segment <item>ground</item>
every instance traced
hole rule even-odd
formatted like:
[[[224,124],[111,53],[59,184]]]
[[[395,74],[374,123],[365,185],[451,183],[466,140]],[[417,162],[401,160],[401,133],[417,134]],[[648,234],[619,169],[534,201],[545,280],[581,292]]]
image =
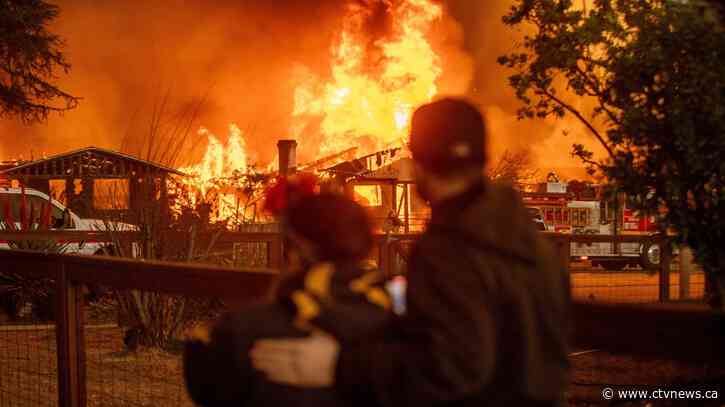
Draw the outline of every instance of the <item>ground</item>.
[[[708,405],[720,406],[725,405],[725,394],[723,394],[725,379],[725,366],[721,363],[713,363],[709,365],[692,364],[663,360],[650,360],[624,355],[618,355],[602,352],[592,352],[570,357],[572,368],[572,378],[567,397],[570,406],[629,405],[646,405],[642,402],[626,402],[622,400],[603,401],[602,390],[607,387],[617,390],[631,389],[636,390],[688,390],[692,389],[707,390],[718,389],[720,396],[718,401]],[[688,401],[680,405],[695,405],[693,401]],[[663,403],[652,405],[669,405]]]
[[[123,342],[123,329],[107,325],[85,328],[87,376],[87,399],[89,407],[98,406],[193,406],[186,393],[183,382],[180,355],[152,349],[142,349],[132,353],[125,353]],[[0,406],[57,406],[57,394],[55,332],[51,326],[38,329],[4,326],[0,332]]]
[[[122,337],[123,331],[119,328],[106,326],[86,328],[87,360],[88,406],[193,406],[184,389],[180,355],[149,349],[143,349],[127,355],[123,350]],[[673,387],[698,380],[725,378],[725,368],[699,365],[691,365],[660,360],[643,360],[627,356],[610,354],[602,352],[593,352],[572,356],[572,383],[567,396],[570,406],[610,405],[603,403],[601,392],[605,385],[614,386],[618,384],[668,386]],[[55,335],[53,329],[44,327],[39,329],[7,330],[0,331],[0,406],[57,406],[57,389],[55,371]],[[631,403],[623,405],[644,405],[641,403]]]

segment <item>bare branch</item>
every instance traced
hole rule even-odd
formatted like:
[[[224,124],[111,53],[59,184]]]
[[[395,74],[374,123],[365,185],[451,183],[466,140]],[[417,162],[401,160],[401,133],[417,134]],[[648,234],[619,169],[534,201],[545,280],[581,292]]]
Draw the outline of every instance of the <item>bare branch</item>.
[[[545,89],[539,87],[538,92],[539,92],[555,102],[568,111],[572,114],[583,123],[598,140],[601,144],[606,150],[612,159],[615,157],[614,153],[610,146],[606,143],[604,138],[582,114],[576,109],[562,100],[558,98],[554,95]]]

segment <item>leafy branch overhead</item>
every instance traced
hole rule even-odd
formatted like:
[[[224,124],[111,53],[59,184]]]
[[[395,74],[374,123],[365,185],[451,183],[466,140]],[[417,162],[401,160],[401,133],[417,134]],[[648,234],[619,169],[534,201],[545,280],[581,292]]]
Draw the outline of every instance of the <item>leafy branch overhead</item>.
[[[528,33],[515,51],[499,58],[499,63],[514,71],[508,80],[521,102],[519,118],[540,118],[572,115],[582,122],[607,152],[605,159],[598,158],[579,143],[572,151],[593,171],[599,171],[636,202],[641,210],[660,215],[663,229],[675,230],[679,239],[694,249],[697,259],[712,276],[717,275],[725,288],[725,253],[721,250],[725,235],[725,29],[720,15],[704,1],[650,0],[646,1],[612,0],[577,1],[567,0],[518,0],[503,20],[508,25]]]
[[[16,116],[26,123],[44,121],[51,112],[62,112],[76,107],[80,99],[62,90],[54,82],[58,79],[57,72],[68,73],[70,66],[61,50],[64,44],[60,37],[48,31],[47,27],[58,15],[58,7],[41,0],[2,0],[0,4],[0,117]]]

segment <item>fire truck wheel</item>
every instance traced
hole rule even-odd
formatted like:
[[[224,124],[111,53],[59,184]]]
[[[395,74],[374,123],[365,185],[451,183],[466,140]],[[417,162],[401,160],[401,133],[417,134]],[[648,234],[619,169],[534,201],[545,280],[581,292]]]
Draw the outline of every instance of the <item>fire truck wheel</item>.
[[[661,251],[659,243],[654,242],[646,242],[642,247],[640,258],[640,265],[644,270],[653,271],[658,269],[660,265],[660,255]]]
[[[628,262],[623,260],[609,260],[607,261],[601,261],[600,263],[605,270],[612,271],[621,271],[627,266]]]

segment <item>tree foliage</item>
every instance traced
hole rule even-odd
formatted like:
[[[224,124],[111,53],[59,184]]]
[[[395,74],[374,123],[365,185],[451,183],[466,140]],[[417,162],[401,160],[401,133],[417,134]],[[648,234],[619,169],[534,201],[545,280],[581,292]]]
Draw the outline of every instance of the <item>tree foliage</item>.
[[[592,171],[600,171],[618,188],[628,194],[643,211],[659,214],[663,228],[673,228],[679,241],[692,247],[697,259],[713,281],[719,281],[720,293],[725,286],[725,117],[725,32],[717,14],[704,2],[696,0],[595,0],[591,2],[564,0],[519,0],[504,18],[505,23],[529,33],[515,51],[499,58],[499,63],[515,70],[509,80],[522,104],[519,114],[521,118],[576,116],[607,151],[607,158],[598,159],[582,145],[574,145],[573,153],[582,159]],[[572,94],[585,99],[593,108],[587,111],[569,102]]]
[[[38,122],[46,119],[49,113],[66,111],[77,106],[79,99],[58,88],[53,82],[57,77],[56,72],[60,70],[67,74],[70,66],[61,50],[63,42],[58,36],[49,32],[46,27],[58,16],[58,7],[41,0],[0,0],[0,117],[16,116],[26,123]]]

